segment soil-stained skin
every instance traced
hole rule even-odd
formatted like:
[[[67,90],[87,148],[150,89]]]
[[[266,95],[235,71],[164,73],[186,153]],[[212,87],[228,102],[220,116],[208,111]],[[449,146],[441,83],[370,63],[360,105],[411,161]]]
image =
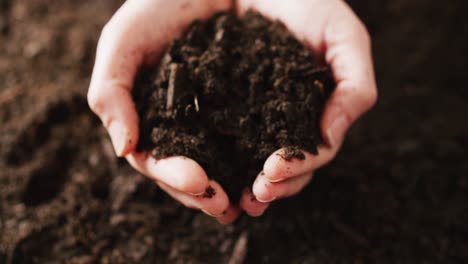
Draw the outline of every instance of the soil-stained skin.
[[[250,184],[261,169],[266,158],[279,148],[286,147],[285,159],[304,158],[302,149],[314,154],[322,141],[319,124],[325,102],[335,86],[328,67],[324,67],[281,23],[269,20],[251,11],[239,19],[232,13],[219,13],[206,22],[194,22],[184,37],[173,41],[159,66],[141,70],[134,87],[134,97],[140,117],[140,141],[137,149],[149,151],[157,147],[152,153],[155,159],[176,155],[187,156],[199,162],[211,177],[219,181],[235,204],[238,200],[241,190]]]

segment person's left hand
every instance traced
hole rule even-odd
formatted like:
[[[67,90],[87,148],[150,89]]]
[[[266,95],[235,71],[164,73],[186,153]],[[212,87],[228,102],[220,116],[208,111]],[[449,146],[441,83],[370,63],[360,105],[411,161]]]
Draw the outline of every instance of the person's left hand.
[[[341,146],[346,132],[352,123],[375,104],[377,96],[377,92],[373,68],[369,35],[365,27],[347,4],[341,0],[293,0],[289,1],[277,0],[238,0],[236,5],[240,14],[251,8],[272,19],[278,19],[283,23],[316,54],[324,56],[327,64],[331,66],[336,84],[336,88],[326,106],[321,121],[322,135],[326,144],[318,148],[319,154],[315,155],[305,152],[305,160],[295,159],[291,161],[285,161],[278,153],[284,150],[279,150],[271,155],[266,161],[263,168],[252,187],[253,194],[246,188],[241,198],[240,207],[252,216],[262,215],[271,201],[297,194],[311,180],[313,172],[333,159]]]

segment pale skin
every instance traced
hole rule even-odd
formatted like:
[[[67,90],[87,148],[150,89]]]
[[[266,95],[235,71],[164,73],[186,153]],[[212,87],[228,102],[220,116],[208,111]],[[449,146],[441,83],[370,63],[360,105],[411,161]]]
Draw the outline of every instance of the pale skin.
[[[260,216],[274,200],[291,196],[301,191],[310,181],[314,172],[334,158],[342,144],[347,130],[360,116],[373,106],[377,98],[377,91],[374,75],[369,34],[363,24],[348,6],[341,0],[240,0],[236,1],[220,0],[216,1],[208,0],[128,0],[114,15],[104,28],[99,41],[94,69],[88,95],[88,101],[91,108],[100,118],[109,133],[117,155],[126,158],[134,168],[156,182],[163,190],[189,208],[198,209],[226,224],[234,221],[242,210],[252,216]],[[203,169],[193,160],[186,157],[171,157],[156,161],[145,153],[136,152],[135,147],[138,140],[138,118],[131,95],[134,77],[140,65],[157,63],[164,50],[172,39],[180,36],[193,19],[206,19],[217,12],[233,8],[240,14],[251,8],[272,19],[279,19],[309,48],[315,53],[323,56],[332,69],[337,86],[326,106],[321,122],[322,134],[326,144],[319,147],[319,155],[306,154],[306,160],[284,161],[275,151],[266,161],[263,168],[252,187],[253,194],[246,188],[241,198],[239,206],[233,206],[223,189],[218,183],[210,179]],[[210,199],[201,196],[209,185],[216,190],[216,195]]]

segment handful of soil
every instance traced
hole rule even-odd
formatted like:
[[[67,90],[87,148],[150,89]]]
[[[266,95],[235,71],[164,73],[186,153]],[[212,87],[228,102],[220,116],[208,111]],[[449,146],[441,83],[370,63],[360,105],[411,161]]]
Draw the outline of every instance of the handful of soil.
[[[305,158],[300,149],[317,154],[317,147],[322,141],[319,124],[324,105],[335,86],[330,71],[314,58],[308,49],[301,43],[279,22],[272,22],[250,10],[242,18],[238,18],[232,13],[219,13],[206,22],[195,21],[184,37],[173,41],[158,67],[141,70],[135,84],[133,95],[140,120],[140,139],[138,145],[138,151],[151,151],[155,159],[178,155],[190,157],[199,163],[211,177],[219,182],[229,195],[231,202],[237,203],[243,188],[251,184],[262,168],[266,158],[279,148],[286,147],[285,159]]]

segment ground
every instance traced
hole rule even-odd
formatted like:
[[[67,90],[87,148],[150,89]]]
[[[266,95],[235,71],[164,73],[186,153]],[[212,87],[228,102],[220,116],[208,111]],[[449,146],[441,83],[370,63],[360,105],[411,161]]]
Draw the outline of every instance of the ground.
[[[371,31],[380,98],[377,106],[354,126],[336,160],[315,174],[313,182],[297,197],[275,203],[262,218],[255,219],[243,216],[235,225],[224,227],[204,215],[184,208],[172,200],[148,180],[134,172],[124,161],[115,158],[108,137],[95,116],[88,110],[85,97],[93,62],[95,46],[100,30],[119,4],[109,0],[102,1],[6,0],[0,4],[0,263],[89,263],[93,262],[116,263],[223,263],[242,251],[242,243],[247,241],[245,263],[466,263],[468,259],[468,162],[468,124],[466,120],[468,94],[465,79],[468,21],[464,18],[467,4],[460,0],[444,3],[419,0],[374,1],[353,0],[349,2]]]

